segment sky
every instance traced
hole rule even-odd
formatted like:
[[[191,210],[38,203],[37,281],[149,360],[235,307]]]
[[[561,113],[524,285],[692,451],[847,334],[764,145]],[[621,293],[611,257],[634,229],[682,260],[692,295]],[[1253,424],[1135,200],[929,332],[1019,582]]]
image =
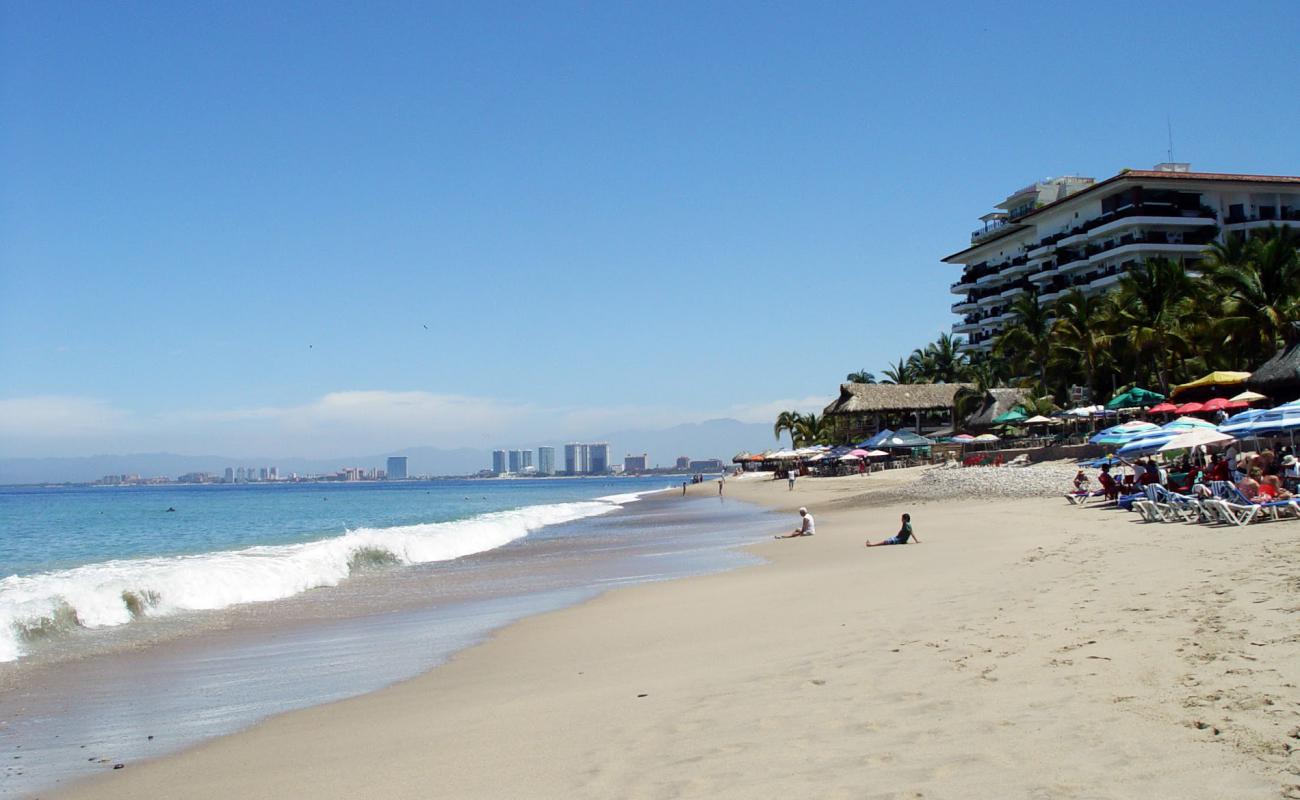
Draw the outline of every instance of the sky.
[[[741,3],[0,3],[0,456],[51,456],[153,450],[238,456],[250,452],[316,457],[419,445],[497,447],[724,417],[767,422],[781,409],[819,410],[849,371],[881,369],[950,328],[954,268],[939,261],[966,244],[979,216],[1016,188],[1050,175],[1103,177],[1165,161],[1171,126],[1175,159],[1207,171],[1300,175],[1300,107],[1290,81],[1300,70],[1300,3],[1070,5]]]

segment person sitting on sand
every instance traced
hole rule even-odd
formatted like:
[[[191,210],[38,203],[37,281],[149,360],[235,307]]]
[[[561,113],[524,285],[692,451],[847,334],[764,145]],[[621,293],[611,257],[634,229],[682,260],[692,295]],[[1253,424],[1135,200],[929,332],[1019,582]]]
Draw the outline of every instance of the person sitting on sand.
[[[902,514],[902,525],[899,532],[894,537],[874,543],[868,540],[864,546],[871,547],[890,545],[897,545],[906,544],[910,538],[920,544],[920,539],[915,537],[911,524],[910,518],[910,514],[906,513]]]
[[[802,518],[801,526],[793,531],[789,534],[782,536],[780,535],[773,537],[777,539],[786,538],[792,538],[802,536],[812,536],[815,532],[815,525],[813,517],[806,508],[801,507],[798,512]]]
[[[1083,469],[1079,469],[1073,481],[1074,488],[1078,492],[1086,492],[1089,479]]]

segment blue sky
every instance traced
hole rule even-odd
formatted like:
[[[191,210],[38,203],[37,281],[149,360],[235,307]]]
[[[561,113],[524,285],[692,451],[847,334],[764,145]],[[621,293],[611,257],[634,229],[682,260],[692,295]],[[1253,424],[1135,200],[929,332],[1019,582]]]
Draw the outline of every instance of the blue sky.
[[[824,405],[846,372],[881,367],[949,328],[953,270],[938,259],[962,247],[977,218],[1011,190],[1050,174],[1108,175],[1165,160],[1167,114],[1173,123],[1175,158],[1212,171],[1300,174],[1300,104],[1294,101],[1300,7],[1292,3],[1042,6],[1012,10],[986,4],[354,4],[4,3],[0,38],[0,456],[143,450],[340,455],[364,444],[497,445],[728,416],[760,421],[784,405]]]

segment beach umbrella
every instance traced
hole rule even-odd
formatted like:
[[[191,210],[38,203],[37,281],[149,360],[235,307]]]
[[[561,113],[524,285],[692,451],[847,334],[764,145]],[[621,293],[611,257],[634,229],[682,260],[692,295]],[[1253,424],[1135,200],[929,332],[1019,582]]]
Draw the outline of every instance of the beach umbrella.
[[[1177,407],[1176,412],[1181,415],[1195,413],[1201,413],[1205,410],[1203,404],[1196,402],[1188,402]]]
[[[1178,407],[1168,402],[1163,402],[1148,409],[1148,413],[1156,414],[1169,413],[1175,413]]]
[[[839,461],[856,461],[861,460],[862,456],[857,455],[850,453],[839,457]]]
[[[894,435],[894,431],[886,428],[880,431],[871,437],[857,444],[859,448],[868,448],[878,446],[880,441],[890,436]]]
[[[1116,452],[1119,456],[1127,458],[1146,455],[1156,452],[1166,443],[1177,436],[1177,433],[1170,431],[1157,431],[1150,434],[1136,438],[1120,446]]]
[[[958,434],[952,437],[952,440],[956,442],[965,442],[973,440],[975,438],[972,434],[963,433],[962,434]]]
[[[849,454],[855,457],[864,457],[868,455],[868,451],[860,448],[852,450]]]
[[[1248,410],[1230,417],[1216,428],[1221,432],[1238,436],[1249,429],[1254,419],[1266,411],[1262,409]]]
[[[991,422],[994,424],[1006,424],[1023,420],[1028,416],[1023,409],[1016,407],[994,418]]]
[[[933,446],[934,441],[908,431],[898,431],[883,440],[876,443],[872,447],[883,448],[887,447],[904,449]]]
[[[875,458],[882,457],[886,457],[890,454],[888,452],[881,450],[873,450],[868,452],[868,457]]]
[[[975,437],[972,441],[981,442],[994,442],[1001,441],[999,437],[990,433],[986,433]]]
[[[1058,420],[1053,419],[1042,415],[1036,415],[1024,420],[1022,424],[1026,425],[1035,424],[1058,424]]]
[[[1249,432],[1254,433],[1292,431],[1300,427],[1300,408],[1279,407],[1274,409],[1263,411],[1253,418],[1249,424]]]
[[[1125,444],[1145,433],[1156,430],[1160,427],[1150,422],[1136,420],[1110,427],[1099,432],[1089,439],[1089,443],[1113,446]]]
[[[1243,402],[1247,404],[1267,399],[1266,396],[1253,391],[1248,390],[1240,393],[1230,398],[1230,402]]]
[[[1161,426],[1161,430],[1181,430],[1195,428],[1218,429],[1215,424],[1206,420],[1193,417],[1179,417]]]
[[[1174,387],[1170,395],[1171,399],[1180,395],[1188,395],[1185,399],[1204,398],[1234,394],[1246,387],[1242,386],[1252,374],[1247,372],[1214,371],[1196,380]]]
[[[1230,401],[1225,398],[1212,398],[1201,405],[1204,412],[1215,412],[1225,410],[1228,406]]]
[[[1109,410],[1115,410],[1147,406],[1157,403],[1165,399],[1164,395],[1139,387],[1134,387],[1109,400],[1104,407]]]
[[[1235,437],[1212,429],[1195,428],[1175,435],[1158,448],[1158,451],[1164,452],[1174,450],[1190,449],[1198,446],[1216,444],[1223,444],[1235,441]]]

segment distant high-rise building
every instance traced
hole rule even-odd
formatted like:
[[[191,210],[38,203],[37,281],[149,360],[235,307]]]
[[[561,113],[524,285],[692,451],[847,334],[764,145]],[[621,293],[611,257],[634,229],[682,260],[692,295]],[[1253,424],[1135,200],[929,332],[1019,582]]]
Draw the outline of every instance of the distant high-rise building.
[[[401,480],[407,478],[407,471],[408,461],[407,457],[389,457],[387,460],[387,479],[392,480]]]
[[[227,467],[224,471],[224,478],[225,482],[229,483],[233,483],[235,479],[235,473],[233,468]]]
[[[523,451],[517,450],[509,450],[508,455],[509,472],[513,473],[517,473],[521,472],[523,467],[522,458]]]
[[[593,474],[607,474],[610,470],[610,460],[609,456],[610,448],[610,444],[601,442],[603,443],[594,443],[586,445],[588,452],[588,467],[587,471]]]
[[[259,471],[259,480],[264,481],[268,480],[269,475],[267,467],[262,467]]]
[[[695,472],[719,472],[723,470],[723,464],[721,459],[708,459],[689,461],[689,469]]]
[[[533,453],[531,449],[521,451],[521,471],[525,471],[529,469],[533,466]]]
[[[675,469],[680,470],[687,470],[690,466],[690,456],[680,456],[676,458],[675,465]]]
[[[269,476],[272,481],[275,481],[279,479],[278,467],[269,467]]]
[[[241,482],[246,480],[246,473],[245,468],[241,466],[242,467],[237,468],[235,475],[236,475],[236,480]]]
[[[588,450],[587,445],[579,443],[569,443],[564,446],[565,460],[565,474],[574,475],[585,474],[588,470]]]
[[[498,475],[507,472],[507,452],[504,450],[493,450],[493,462],[492,471]]]
[[[642,454],[638,456],[627,455],[624,460],[623,468],[625,473],[636,473],[645,472],[647,468],[647,454]]]
[[[538,473],[542,475],[555,475],[555,447],[543,446],[538,448]]]

